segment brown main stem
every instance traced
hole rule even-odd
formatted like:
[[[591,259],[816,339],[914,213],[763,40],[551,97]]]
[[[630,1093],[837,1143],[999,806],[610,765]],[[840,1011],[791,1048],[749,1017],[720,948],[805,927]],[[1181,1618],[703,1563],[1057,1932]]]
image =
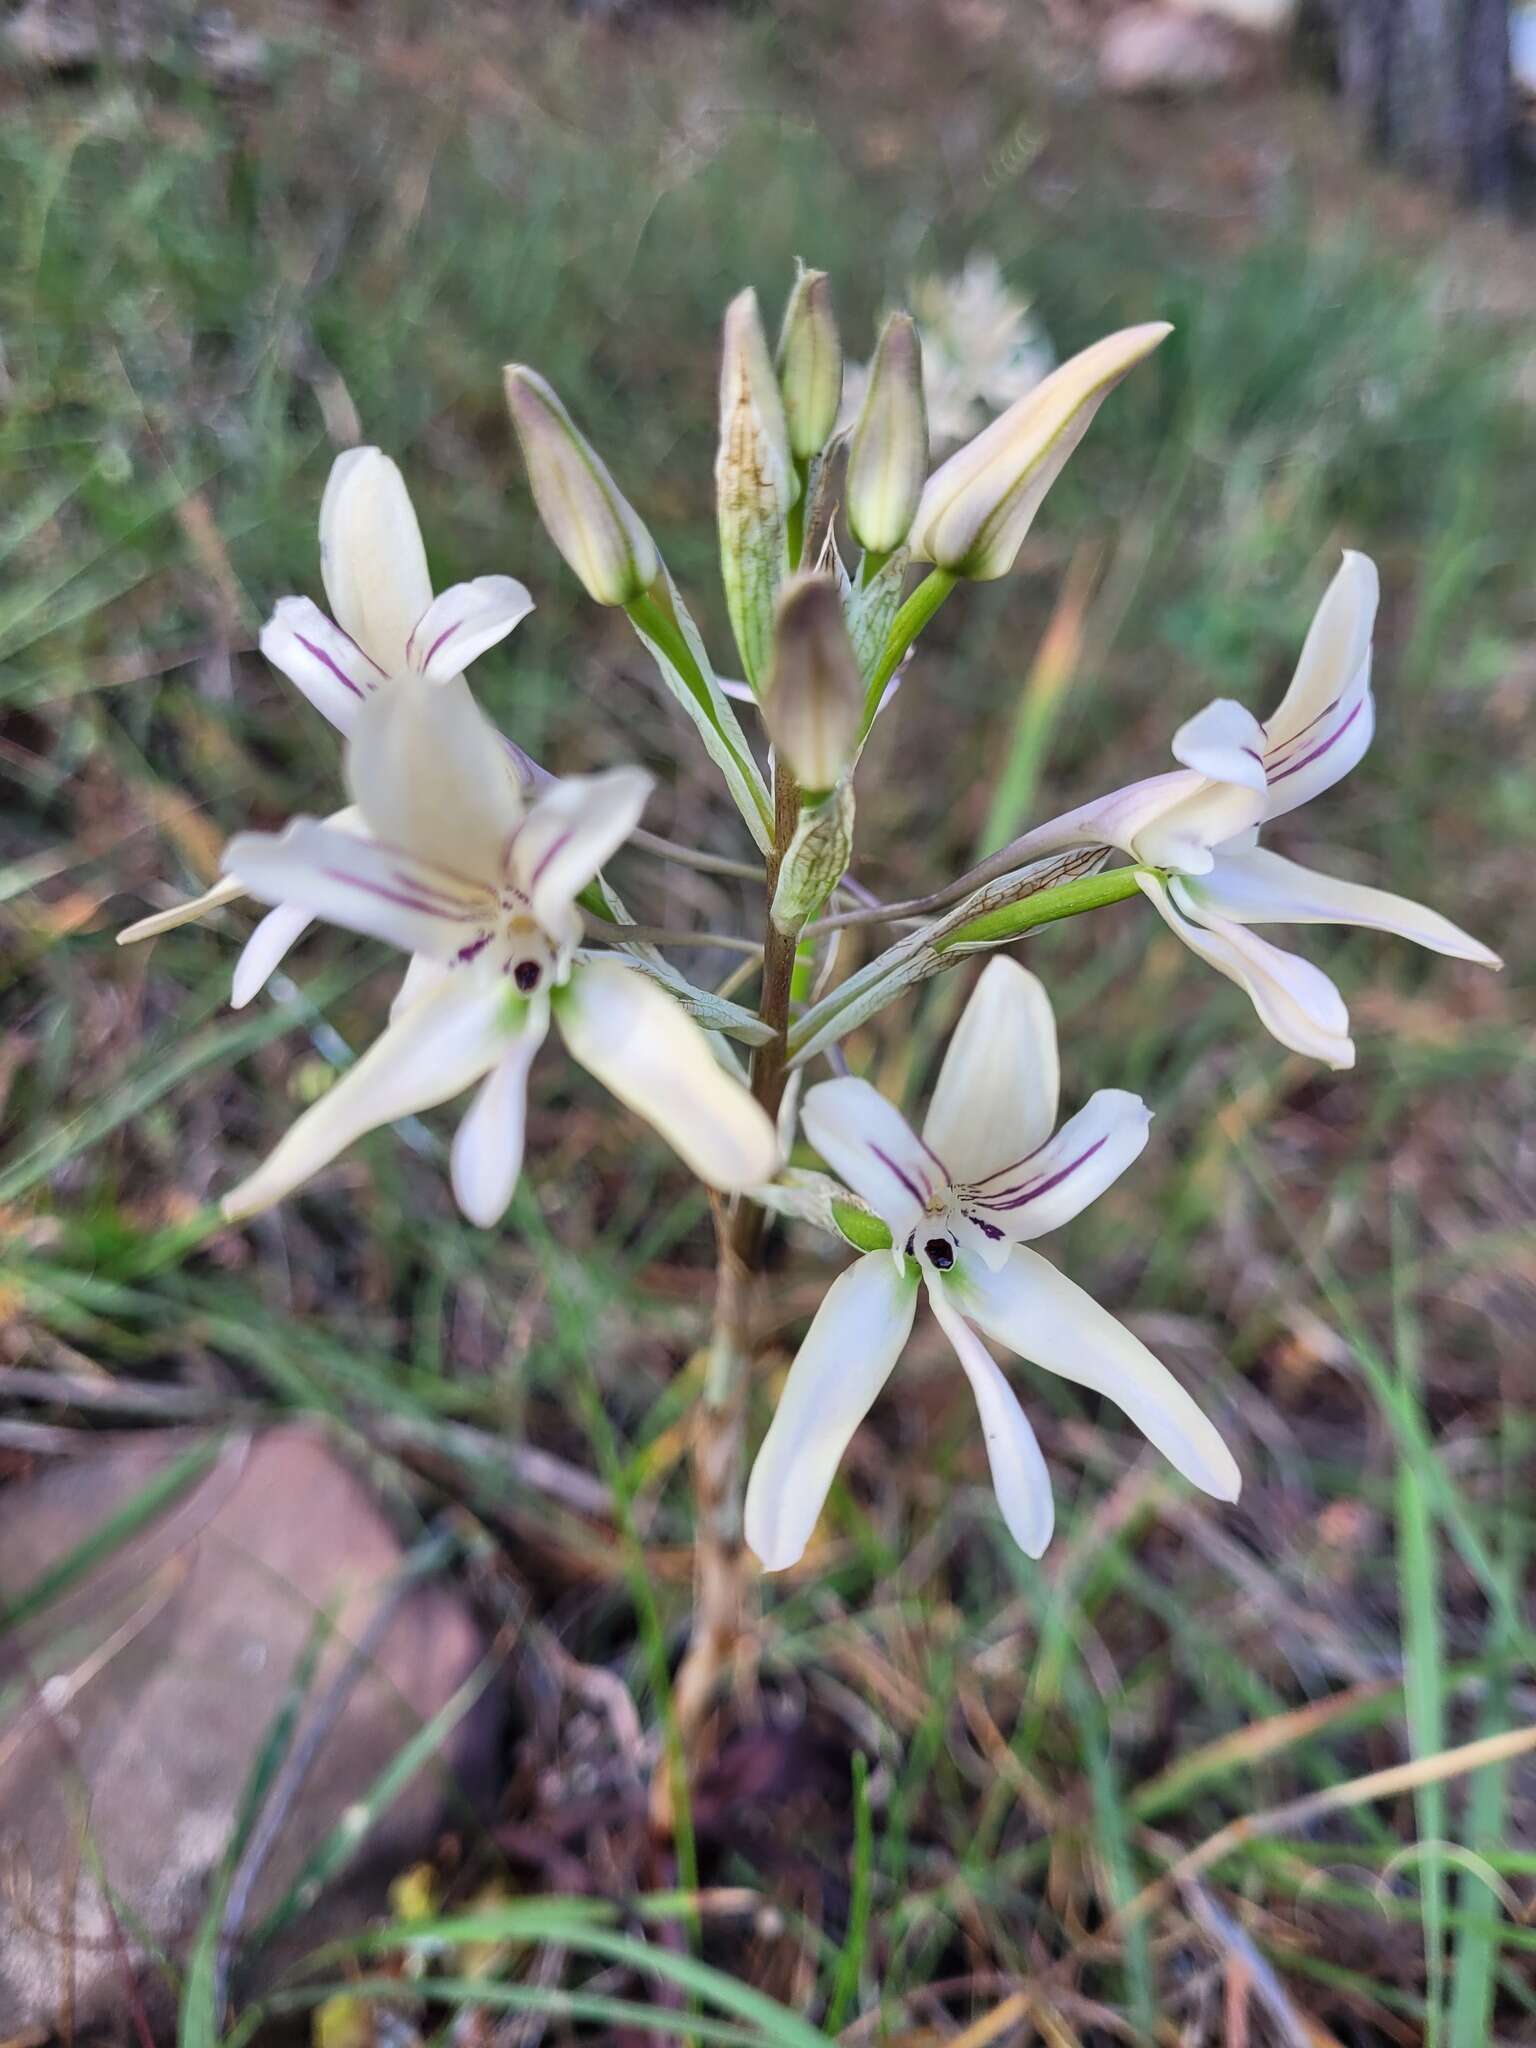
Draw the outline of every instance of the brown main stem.
[[[695,1598],[691,1637],[674,1684],[674,1706],[680,1738],[690,1750],[718,1682],[745,1636],[749,1581],[742,1534],[743,1454],[751,1353],[751,1309],[765,1218],[760,1205],[742,1197],[717,1220],[718,1259],[716,1292],[703,1398],[698,1415],[693,1450],[695,1493]],[[786,1082],[787,1030],[797,940],[780,932],[766,919],[759,1014],[775,1035],[753,1053],[751,1091],[772,1119],[777,1117]],[[771,908],[783,855],[793,839],[800,806],[799,788],[781,762],[776,770],[774,850],[767,863],[767,901]],[[665,1770],[657,1775],[653,1807],[663,1826],[671,1815],[670,1780]]]

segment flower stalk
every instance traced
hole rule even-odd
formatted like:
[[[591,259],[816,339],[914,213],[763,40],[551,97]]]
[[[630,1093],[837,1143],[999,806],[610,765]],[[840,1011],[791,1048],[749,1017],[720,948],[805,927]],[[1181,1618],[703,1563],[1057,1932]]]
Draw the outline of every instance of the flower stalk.
[[[753,1571],[744,1543],[745,1442],[752,1353],[752,1315],[766,1213],[760,1203],[743,1194],[730,1205],[716,1204],[717,1265],[713,1317],[692,1451],[695,1501],[695,1597],[689,1644],[674,1682],[674,1708],[682,1741],[690,1745],[700,1728],[721,1674],[748,1640]],[[774,1035],[752,1053],[750,1093],[771,1119],[778,1118],[787,1078],[787,1042],[796,951],[796,936],[779,931],[769,915],[765,920],[758,1018]],[[767,901],[772,903],[782,859],[795,838],[801,797],[790,770],[781,762],[775,777],[774,849],[767,862]],[[652,1794],[654,1818],[664,1821],[671,1807],[670,1779],[658,1772]]]

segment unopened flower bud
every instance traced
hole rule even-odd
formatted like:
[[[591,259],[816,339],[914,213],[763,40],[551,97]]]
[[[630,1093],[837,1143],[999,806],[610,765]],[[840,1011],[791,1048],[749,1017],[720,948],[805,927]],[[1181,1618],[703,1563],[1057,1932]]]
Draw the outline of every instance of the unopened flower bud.
[[[849,526],[860,544],[872,555],[887,555],[905,541],[920,499],[928,458],[928,433],[922,381],[921,343],[911,316],[897,312],[889,317],[879,338],[864,402],[852,434],[844,496]]]
[[[910,534],[912,558],[929,562],[955,576],[987,581],[1009,572],[1041,502],[1091,423],[1100,404],[1117,383],[1172,331],[1168,322],[1143,324],[1108,336],[1063,364],[948,460],[928,479]]]
[[[819,453],[832,434],[841,400],[843,375],[843,350],[832,306],[829,280],[825,272],[800,268],[785,312],[778,345],[777,366],[791,450],[802,465]]]
[[[730,617],[748,682],[756,689],[769,655],[775,597],[784,566],[787,517],[800,489],[793,462],[784,406],[763,330],[755,292],[748,289],[731,302],[725,317],[720,392],[720,439],[715,469],[723,580]]]
[[[836,785],[851,761],[862,723],[864,684],[844,620],[841,600],[835,580],[827,575],[801,574],[791,579],[781,592],[774,624],[772,657],[762,696],[762,714],[777,753],[806,793],[824,792]]]
[[[785,936],[795,936],[821,909],[848,868],[852,850],[855,807],[851,779],[845,779],[814,804],[802,808],[790,846],[781,864],[770,914],[774,927]]]
[[[617,486],[603,461],[575,426],[560,399],[542,376],[523,365],[510,365],[504,372],[505,393],[540,516],[552,540],[594,600],[609,607],[630,604],[652,586],[660,572],[659,553],[646,527]]]

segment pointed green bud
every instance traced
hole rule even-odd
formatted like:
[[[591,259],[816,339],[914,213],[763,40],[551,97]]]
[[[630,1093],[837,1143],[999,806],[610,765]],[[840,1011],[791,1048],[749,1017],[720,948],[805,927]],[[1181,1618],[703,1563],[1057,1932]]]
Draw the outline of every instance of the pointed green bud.
[[[859,738],[865,693],[860,668],[848,633],[836,580],[824,574],[797,574],[784,585],[776,609],[771,663],[762,693],[761,712],[776,751],[809,797],[832,789],[850,765]]]
[[[843,350],[832,306],[828,274],[801,267],[786,308],[778,344],[777,367],[792,454],[802,464],[807,463],[825,447],[835,425],[842,394]]]
[[[774,600],[785,566],[787,516],[799,493],[783,403],[762,326],[755,293],[749,288],[732,301],[725,316],[720,391],[720,438],[715,471],[723,580],[729,613],[748,682],[756,689],[767,663],[772,633]]]
[[[662,568],[656,546],[644,524],[618,488],[604,463],[574,424],[560,399],[542,376],[523,365],[509,365],[504,372],[505,393],[540,516],[552,540],[594,600],[605,606],[623,606],[637,599],[654,584]]]
[[[1106,337],[1063,364],[942,465],[927,482],[911,532],[911,555],[959,577],[987,581],[1008,573],[1042,501],[1087,430],[1103,400],[1127,372],[1154,350],[1172,329],[1167,323],[1146,323]]]
[[[928,458],[928,433],[922,381],[921,343],[911,316],[898,312],[889,317],[880,335],[863,404],[851,439],[845,491],[846,514],[853,534],[870,555],[886,556],[906,540],[923,488]]]
[[[855,808],[851,779],[846,778],[817,801],[802,808],[791,843],[781,862],[770,913],[773,926],[783,935],[794,937],[821,909],[848,868],[852,850]]]

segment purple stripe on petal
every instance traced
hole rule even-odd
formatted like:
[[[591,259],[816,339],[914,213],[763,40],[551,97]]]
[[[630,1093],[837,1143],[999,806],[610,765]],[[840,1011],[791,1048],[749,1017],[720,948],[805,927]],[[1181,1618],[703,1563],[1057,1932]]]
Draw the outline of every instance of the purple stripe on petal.
[[[1314,717],[1283,741],[1270,748],[1265,756],[1266,762],[1271,762],[1284,755],[1288,749],[1292,749],[1302,742],[1313,729],[1337,709],[1342,700],[1342,692],[1318,712]]]
[[[1363,693],[1344,719],[1315,747],[1300,759],[1270,774],[1268,779],[1271,786],[1298,772],[1326,754],[1348,730],[1360,713],[1366,700]]]
[[[978,1193],[992,1182],[1013,1174],[1025,1166],[1043,1150],[1051,1141],[1048,1137],[1020,1159],[994,1171],[979,1181],[966,1184],[966,1192],[972,1194]]]
[[[528,883],[528,888],[530,892],[537,887],[539,880],[551,863],[570,841],[573,834],[568,830],[558,836],[545,851],[536,864]]]
[[[933,1191],[927,1186],[920,1188],[908,1174],[879,1146],[871,1143],[869,1149],[912,1196],[916,1200],[925,1207]]]
[[[451,636],[459,630],[463,620],[456,620],[440,634],[426,654],[420,665],[423,670],[429,668],[436,654]]]
[[[295,639],[345,687],[361,700],[367,694],[339,665],[326,651],[302,635],[295,632]]]
[[[423,897],[438,899],[446,916],[473,915],[485,908],[486,894],[481,892],[472,898],[460,897],[416,872],[397,869],[393,871],[393,880],[402,887]]]
[[[1000,1196],[978,1198],[981,1206],[1000,1211],[1009,1211],[1021,1208],[1058,1186],[1084,1165],[1107,1143],[1107,1132],[1075,1159],[1035,1185],[1020,1192],[1007,1190]]]
[[[324,876],[402,908],[430,916],[463,921],[472,913],[468,911],[446,912],[437,905],[403,889],[392,889],[350,872],[331,868],[319,870]]]

